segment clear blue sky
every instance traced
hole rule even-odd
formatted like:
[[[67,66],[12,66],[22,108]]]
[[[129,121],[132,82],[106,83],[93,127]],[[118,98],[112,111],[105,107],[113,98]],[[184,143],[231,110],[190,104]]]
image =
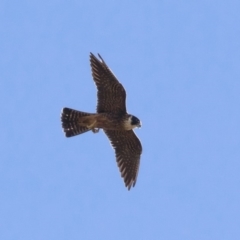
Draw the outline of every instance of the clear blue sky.
[[[89,240],[93,239],[114,240],[142,239],[159,240],[213,240],[238,240],[240,235],[240,13],[240,1],[222,1],[181,1],[177,0],[163,1],[154,0],[146,1],[80,1],[76,0],[62,1],[11,1],[3,0],[0,4],[0,98],[1,105],[0,164],[0,240],[7,240],[56,240]],[[90,72],[89,51],[95,54],[100,53],[127,91],[127,110],[141,119],[143,128],[135,130],[143,144],[143,152],[137,185],[130,192],[125,188],[115,161],[114,152],[102,130],[97,135],[90,132],[70,139],[65,138],[60,125],[60,112],[63,107],[69,107],[85,111],[94,112],[96,108],[96,90]]]

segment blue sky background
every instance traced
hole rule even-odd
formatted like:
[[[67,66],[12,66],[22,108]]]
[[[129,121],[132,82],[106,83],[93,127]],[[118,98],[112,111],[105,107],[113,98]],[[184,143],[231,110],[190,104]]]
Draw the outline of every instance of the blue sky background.
[[[239,239],[240,233],[240,47],[240,1],[222,1],[181,1],[177,0],[153,1],[80,1],[76,0],[62,1],[10,1],[2,0],[0,5],[0,100],[1,104],[0,167],[0,240],[83,239],[115,239],[188,240]],[[125,188],[115,161],[114,152],[102,131],[96,135],[90,132],[80,136],[66,139],[61,129],[60,114],[62,107],[69,107],[85,111],[94,112],[96,108],[96,90],[90,72],[89,51],[95,54],[100,53],[127,91],[127,107],[129,112],[139,117],[144,125],[135,131],[142,141],[143,151],[137,185],[130,192]]]

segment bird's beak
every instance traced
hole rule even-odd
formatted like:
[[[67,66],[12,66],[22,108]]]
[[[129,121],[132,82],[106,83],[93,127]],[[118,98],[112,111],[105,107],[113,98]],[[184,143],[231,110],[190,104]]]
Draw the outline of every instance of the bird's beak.
[[[141,128],[141,122],[138,126],[138,128]]]

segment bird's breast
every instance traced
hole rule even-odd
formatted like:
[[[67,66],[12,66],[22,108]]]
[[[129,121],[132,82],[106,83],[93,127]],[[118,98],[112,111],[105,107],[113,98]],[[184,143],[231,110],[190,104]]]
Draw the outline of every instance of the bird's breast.
[[[96,128],[100,128],[108,130],[127,130],[125,127],[124,120],[122,116],[114,115],[116,114],[107,113],[103,113],[101,114],[97,114],[96,117],[97,122],[96,124]]]

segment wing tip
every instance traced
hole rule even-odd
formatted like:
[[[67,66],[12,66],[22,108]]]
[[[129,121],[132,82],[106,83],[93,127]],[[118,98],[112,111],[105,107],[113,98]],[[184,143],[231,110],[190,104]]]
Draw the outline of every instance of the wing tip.
[[[126,181],[126,179],[124,179],[125,185],[127,188],[129,192],[131,189],[131,188],[135,187],[136,183],[136,179],[131,179],[130,181]]]
[[[91,52],[90,53],[90,59],[92,59],[96,60],[100,62],[98,58]],[[105,63],[103,59],[99,53],[97,54],[100,59],[102,63]]]

